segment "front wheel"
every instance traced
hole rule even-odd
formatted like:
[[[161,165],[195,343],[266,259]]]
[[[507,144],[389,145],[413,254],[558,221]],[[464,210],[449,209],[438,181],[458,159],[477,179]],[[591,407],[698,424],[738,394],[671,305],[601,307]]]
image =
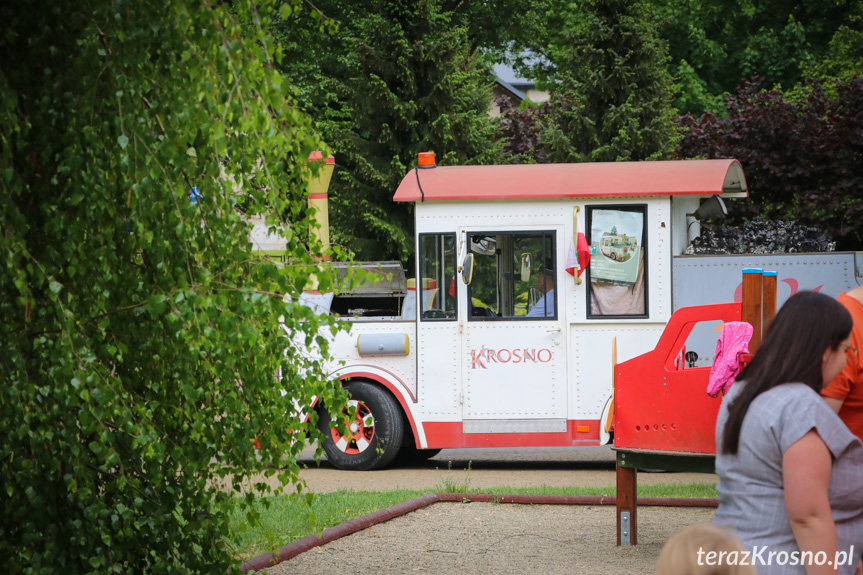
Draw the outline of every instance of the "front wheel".
[[[395,458],[403,441],[404,429],[403,418],[396,400],[386,391],[380,387],[363,381],[355,381],[344,385],[351,398],[343,412],[347,433],[343,435],[336,426],[332,426],[329,414],[325,409],[321,410],[318,425],[319,430],[324,434],[323,447],[329,462],[338,469],[363,471],[378,469],[387,465]]]

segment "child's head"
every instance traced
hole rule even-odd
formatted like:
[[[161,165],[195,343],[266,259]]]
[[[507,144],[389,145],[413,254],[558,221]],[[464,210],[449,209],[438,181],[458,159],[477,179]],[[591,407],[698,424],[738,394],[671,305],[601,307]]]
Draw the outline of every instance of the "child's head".
[[[657,575],[756,575],[756,571],[742,545],[736,536],[721,528],[708,524],[698,524],[684,529],[672,536],[664,545],[658,558],[655,573]]]

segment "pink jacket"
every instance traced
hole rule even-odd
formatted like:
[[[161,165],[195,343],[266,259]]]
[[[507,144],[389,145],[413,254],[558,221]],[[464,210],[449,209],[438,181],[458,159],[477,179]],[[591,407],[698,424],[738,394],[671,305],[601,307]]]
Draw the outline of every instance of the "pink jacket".
[[[733,384],[739,370],[738,353],[748,353],[748,344],[753,334],[753,326],[747,322],[728,322],[723,325],[717,344],[714,361],[710,372],[707,393],[712,397],[716,397],[721,393],[727,393]]]

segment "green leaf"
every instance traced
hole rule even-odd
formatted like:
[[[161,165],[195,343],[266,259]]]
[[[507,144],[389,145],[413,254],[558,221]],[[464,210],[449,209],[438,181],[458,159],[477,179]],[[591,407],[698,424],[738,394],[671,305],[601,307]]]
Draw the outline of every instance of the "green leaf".
[[[152,307],[158,307],[166,301],[166,296],[162,294],[151,294],[148,298],[148,305]]]
[[[101,573],[124,571],[222,573],[238,564],[227,541],[233,497],[213,479],[229,472],[242,485],[268,468],[246,441],[260,430],[296,429],[288,399],[307,400],[306,378],[326,397],[344,399],[326,380],[323,363],[299,354],[277,387],[271,380],[283,361],[283,345],[267,337],[278,328],[268,293],[288,293],[288,278],[301,275],[258,260],[249,247],[248,213],[256,213],[299,230],[308,229],[305,201],[308,153],[323,148],[313,123],[286,89],[294,80],[273,70],[277,43],[264,24],[275,20],[275,3],[196,3],[183,0],[132,3],[43,1],[39,8],[52,17],[35,17],[26,0],[7,0],[5,28],[19,40],[4,43],[0,110],[0,131],[6,143],[0,162],[4,266],[0,276],[0,311],[14,321],[10,332],[36,335],[3,339],[3,383],[0,387],[0,437],[8,438],[1,458],[6,499],[0,518],[0,532],[12,535],[15,545],[4,547],[4,564],[33,566],[39,572],[67,572],[70,565]],[[283,259],[304,266],[313,263],[302,234],[295,234]],[[298,336],[313,338],[316,324],[289,319]],[[289,460],[279,475],[290,486],[299,468]],[[184,194],[197,185],[206,199],[193,205]],[[62,501],[66,524],[57,524],[57,501]],[[291,10],[291,24],[303,25],[305,17]],[[284,442],[284,431],[269,435]]]

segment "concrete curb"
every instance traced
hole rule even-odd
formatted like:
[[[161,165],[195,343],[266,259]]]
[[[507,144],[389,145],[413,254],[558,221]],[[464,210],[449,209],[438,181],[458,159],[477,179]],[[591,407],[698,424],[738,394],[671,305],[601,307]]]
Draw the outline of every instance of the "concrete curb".
[[[438,502],[489,502],[523,504],[562,505],[616,505],[616,497],[582,496],[493,495],[489,494],[444,493],[431,493],[349,521],[324,530],[320,535],[312,535],[282,547],[276,551],[257,556],[242,563],[240,569],[243,574],[253,571],[259,572],[295,557],[300,554],[366,528],[422,508]],[[641,506],[701,507],[718,507],[717,499],[696,498],[639,498],[637,503]]]

